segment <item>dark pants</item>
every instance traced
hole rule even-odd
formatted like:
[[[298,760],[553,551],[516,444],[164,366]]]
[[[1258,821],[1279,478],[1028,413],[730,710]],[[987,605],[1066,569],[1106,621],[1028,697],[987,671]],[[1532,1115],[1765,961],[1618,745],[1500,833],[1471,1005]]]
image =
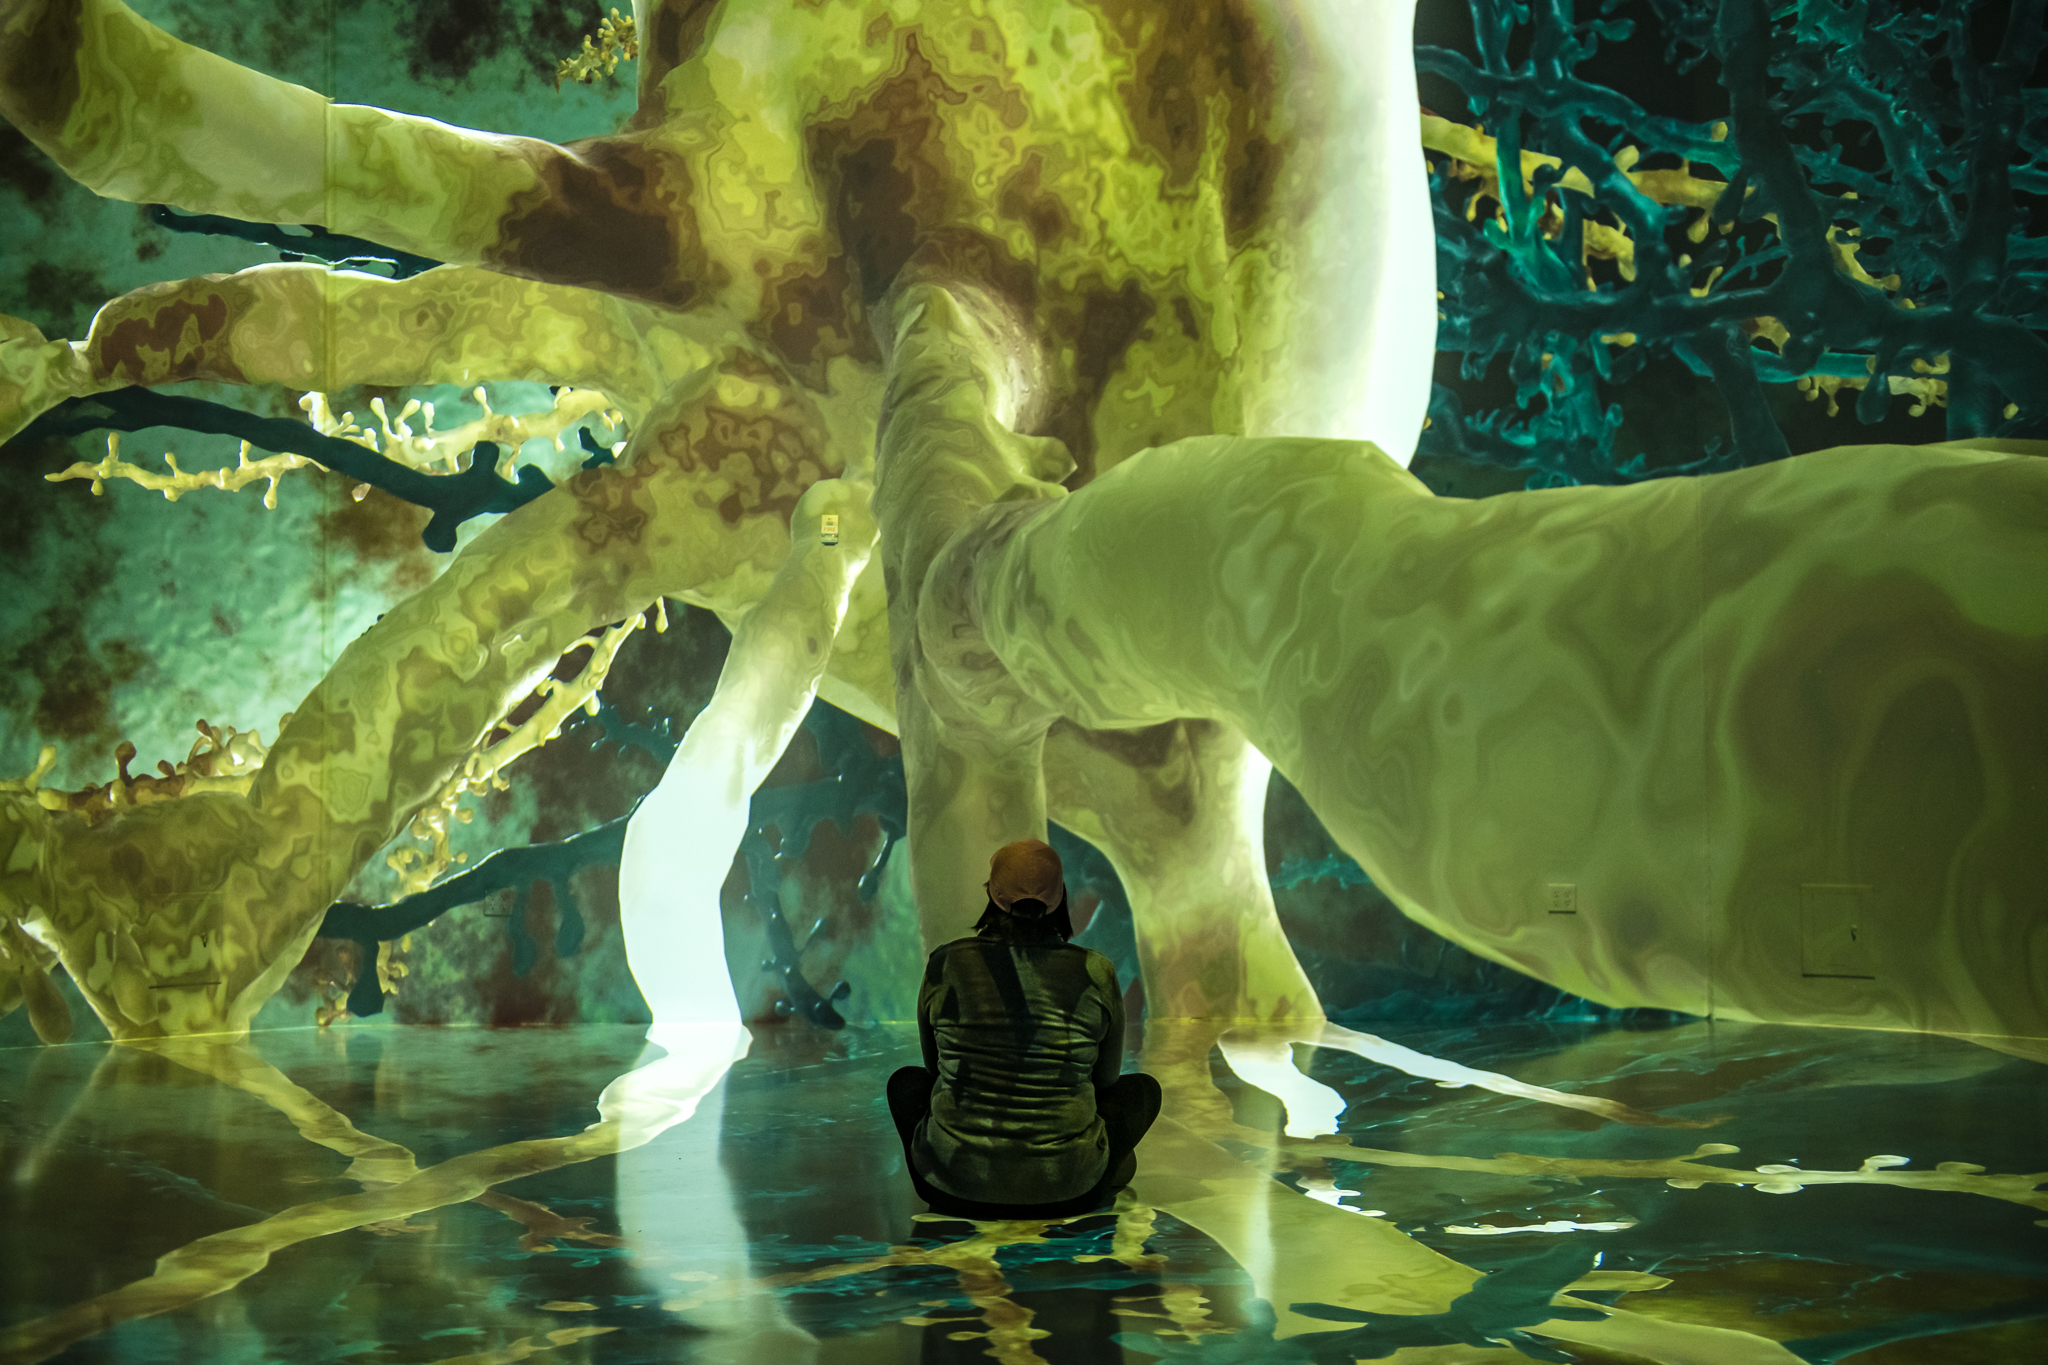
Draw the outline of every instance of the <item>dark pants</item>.
[[[1125,1074],[1110,1086],[1095,1089],[1097,1109],[1106,1129],[1108,1162],[1103,1179],[1087,1193],[1056,1203],[1029,1205],[993,1204],[967,1200],[930,1186],[918,1170],[911,1148],[917,1127],[929,1114],[934,1076],[922,1066],[905,1066],[891,1075],[887,1085],[887,1103],[905,1149],[906,1168],[916,1193],[933,1212],[975,1220],[1065,1217],[1101,1208],[1136,1175],[1135,1148],[1159,1114],[1163,1095],[1157,1080],[1144,1073]]]

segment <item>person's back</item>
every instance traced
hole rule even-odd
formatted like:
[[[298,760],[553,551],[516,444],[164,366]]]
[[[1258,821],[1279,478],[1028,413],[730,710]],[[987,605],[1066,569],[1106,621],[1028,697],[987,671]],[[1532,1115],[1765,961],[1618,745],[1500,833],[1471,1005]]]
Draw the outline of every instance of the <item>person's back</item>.
[[[919,1002],[919,1019],[930,1041],[924,1060],[937,1079],[929,1117],[915,1144],[919,1163],[935,1187],[977,1201],[1028,1204],[1057,1202],[1082,1194],[1098,1183],[1106,1172],[1107,1143],[1094,1092],[1116,1082],[1121,1062],[1124,1024],[1113,966],[1104,956],[1060,940],[1045,916],[1001,925],[993,933],[942,945],[929,959]]]
[[[1005,846],[992,861],[989,905],[973,937],[942,944],[929,956],[917,1010],[924,1065],[901,1068],[889,1080],[888,1105],[901,1137],[913,1186],[933,1209],[966,1217],[1060,1216],[1096,1208],[1135,1174],[1133,1150],[1159,1110],[1160,1088],[1148,1075],[1119,1075],[1124,1047],[1124,1014],[1114,968],[1106,957],[1072,943],[1060,863],[1050,846],[1031,839]]]

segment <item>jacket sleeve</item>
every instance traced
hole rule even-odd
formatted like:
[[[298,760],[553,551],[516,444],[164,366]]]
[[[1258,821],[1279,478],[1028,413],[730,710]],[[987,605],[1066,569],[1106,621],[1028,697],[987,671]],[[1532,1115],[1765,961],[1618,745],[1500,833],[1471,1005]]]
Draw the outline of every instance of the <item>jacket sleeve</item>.
[[[1095,1087],[1099,1089],[1114,1084],[1121,1073],[1125,1041],[1125,1014],[1114,967],[1105,957],[1091,953],[1090,969],[1096,984],[1105,999],[1107,1025],[1099,1044],[1092,1080]]]

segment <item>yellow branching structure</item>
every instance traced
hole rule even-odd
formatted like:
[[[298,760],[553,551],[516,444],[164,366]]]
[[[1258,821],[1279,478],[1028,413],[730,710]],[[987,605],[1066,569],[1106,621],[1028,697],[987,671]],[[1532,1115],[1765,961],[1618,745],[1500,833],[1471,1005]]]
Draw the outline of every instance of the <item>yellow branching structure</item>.
[[[550,439],[558,451],[564,448],[563,434],[584,418],[597,413],[612,427],[623,428],[624,418],[600,391],[565,388],[556,393],[549,411],[517,415],[492,412],[486,390],[478,385],[471,395],[485,415],[452,429],[434,430],[434,403],[409,399],[394,418],[380,396],[371,400],[379,428],[363,428],[348,410],[336,415],[324,394],[309,391],[298,403],[320,433],[349,441],[426,473],[457,473],[467,468],[474,445],[485,440],[499,445],[497,473],[509,477],[523,443],[536,438]],[[174,453],[163,455],[169,473],[157,473],[120,458],[120,433],[108,434],[108,454],[97,463],[76,462],[64,470],[44,476],[47,481],[90,480],[93,495],[102,495],[107,479],[126,480],[175,502],[185,493],[208,488],[230,493],[259,480],[268,482],[262,503],[268,509],[276,508],[279,477],[290,471],[319,464],[308,457],[277,453],[251,461],[252,443],[241,441],[236,466],[204,471],[179,470]],[[353,494],[359,499],[367,493],[368,485],[358,485]],[[416,414],[422,419],[417,432],[409,422]]]
[[[1482,130],[1426,113],[1422,117],[1422,147],[1447,157],[1449,178],[1473,185],[1463,209],[1467,222],[1477,219],[1483,201],[1491,201],[1495,220],[1505,222],[1500,192],[1497,141]],[[1641,149],[1630,144],[1617,150],[1613,161],[1637,190],[1658,205],[1690,207],[1696,214],[1686,231],[1689,240],[1700,244],[1713,230],[1712,211],[1728,188],[1726,181],[1695,176],[1690,161],[1673,168],[1636,170]],[[1581,268],[1596,260],[1612,261],[1622,281],[1635,280],[1634,242],[1625,225],[1584,221]],[[1931,377],[1947,371],[1948,359],[1944,354],[1933,363],[1915,360],[1916,376],[1889,376],[1890,392],[1913,398],[1912,416],[1946,404],[1947,382]],[[1860,265],[1855,230],[1830,226],[1827,236],[1837,271],[1859,283],[1896,294],[1902,282],[1897,274],[1874,278]],[[1594,191],[1586,175],[1576,167],[1564,171],[1537,226],[1552,241],[1562,235],[1565,218],[1555,197],[1558,190],[1589,197]],[[1838,414],[1836,395],[1843,389],[1862,389],[1868,382],[1860,378],[1818,375],[1794,381],[1810,400],[1826,396],[1830,417]],[[1537,172],[1563,166],[1561,158],[1526,149],[1521,153],[1524,193],[1534,195]],[[1747,333],[1780,348],[1790,335],[1779,320],[1765,316],[1745,321]],[[1706,297],[1722,272],[1718,266],[1690,289],[1694,297]],[[1632,333],[1602,337],[1603,342],[1626,346],[1634,343]],[[1583,279],[1589,291],[1598,285],[1589,271]],[[1777,215],[1766,213],[1764,221],[1777,228]],[[1898,306],[1911,309],[1915,302],[1901,296]],[[1726,124],[1718,124],[1715,136],[1726,137]],[[1723,234],[1733,229],[1732,219],[1719,227]]]
[[[425,473],[456,473],[468,468],[473,446],[486,440],[499,446],[498,474],[508,476],[522,445],[533,439],[550,439],[558,451],[564,448],[563,434],[592,413],[614,427],[623,427],[624,417],[603,393],[593,389],[564,388],[555,393],[550,410],[516,415],[493,412],[485,387],[478,385],[470,395],[485,415],[456,427],[438,431],[434,428],[435,404],[409,398],[395,416],[389,414],[382,396],[370,400],[378,427],[365,429],[350,410],[335,414],[325,393],[303,394],[298,403],[316,429],[324,434],[351,441]],[[421,424],[416,431],[410,421],[417,414]]]
[[[634,20],[614,8],[600,23],[596,45],[588,35],[583,36],[581,51],[560,63],[555,76],[557,89],[564,80],[587,84],[595,81],[600,75],[611,76],[621,61],[638,58],[639,50]]]
[[[37,762],[31,772],[21,778],[9,779],[0,779],[0,792],[35,794],[41,790],[41,779],[54,769],[58,759],[58,752],[55,746],[45,745],[40,748]]]
[[[1478,129],[1425,113],[1422,117],[1422,147],[1449,157],[1451,178],[1474,185],[1463,210],[1468,222],[1477,218],[1482,200],[1492,200],[1496,216],[1501,213],[1496,140]],[[1625,228],[1588,220],[1584,225],[1582,266],[1593,259],[1612,260],[1623,280],[1635,279],[1634,245]],[[1657,171],[1629,174],[1638,187],[1655,199],[1660,194],[1680,196],[1663,202],[1686,202],[1704,198],[1704,207],[1711,206],[1714,198],[1706,193],[1711,186],[1716,196],[1722,187],[1716,182],[1695,180],[1687,173]],[[1527,150],[1521,153],[1525,193],[1534,193],[1534,175],[1541,169],[1562,165],[1558,158]],[[1577,168],[1567,171],[1559,185],[1575,193],[1590,196],[1593,186]],[[1553,240],[1562,232],[1563,216],[1553,203],[1539,226]],[[1630,146],[1617,154],[1617,163],[1626,171],[1640,152]]]
[[[1949,357],[1943,353],[1934,365],[1917,358],[1911,362],[1917,373],[1913,375],[1889,375],[1886,381],[1890,394],[1911,397],[1910,415],[1919,417],[1931,408],[1946,406],[1947,382],[1938,376],[1947,373]],[[1853,376],[1809,375],[1794,381],[1797,389],[1806,395],[1808,401],[1826,400],[1828,414],[1831,418],[1839,413],[1839,396],[1843,390],[1860,391],[1868,386],[1869,378]]]
[[[123,739],[114,751],[118,774],[113,781],[74,792],[43,786],[41,781],[57,764],[58,752],[55,746],[43,745],[35,768],[21,779],[0,780],[0,792],[30,795],[45,810],[69,812],[95,824],[124,809],[199,794],[246,795],[268,752],[259,731],[238,731],[232,726],[216,726],[201,717],[195,725],[200,735],[183,762],[158,761],[158,773],[131,775],[127,770],[137,751],[133,744]],[[292,720],[288,712],[279,721],[280,730]]]
[[[158,473],[120,459],[120,433],[110,433],[107,438],[107,456],[95,463],[76,462],[64,470],[44,476],[50,482],[89,479],[92,494],[102,495],[107,479],[126,480],[151,491],[160,491],[168,501],[176,502],[184,493],[209,488],[231,493],[259,479],[268,483],[262,502],[267,509],[276,508],[278,480],[285,473],[315,463],[305,457],[289,454],[270,455],[251,462],[251,442],[240,442],[236,467],[202,471],[179,470],[174,453],[166,452],[163,458],[169,473]]]
[[[460,803],[464,797],[510,786],[501,771],[515,760],[559,735],[564,724],[579,710],[596,715],[600,691],[621,646],[645,618],[637,614],[592,640],[580,640],[570,653],[588,647],[590,656],[572,679],[544,678],[533,691],[540,704],[507,732],[474,751],[416,815],[407,829],[411,837],[427,844],[427,848],[399,847],[387,855],[386,862],[400,877],[405,895],[425,889],[463,856],[452,854],[449,844],[451,822],[468,823],[474,812]],[[666,628],[666,608],[658,605],[658,629]],[[380,979],[389,959],[379,956]]]

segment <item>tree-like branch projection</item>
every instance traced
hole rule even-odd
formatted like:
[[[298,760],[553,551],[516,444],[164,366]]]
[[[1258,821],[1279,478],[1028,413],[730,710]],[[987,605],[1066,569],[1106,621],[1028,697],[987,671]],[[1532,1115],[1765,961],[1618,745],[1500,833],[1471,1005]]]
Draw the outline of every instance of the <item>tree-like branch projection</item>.
[[[68,396],[197,377],[334,392],[349,384],[523,377],[599,389],[634,433],[617,469],[593,469],[515,512],[472,544],[449,573],[358,641],[286,727],[245,797],[144,806],[94,824],[50,818],[26,790],[17,798],[21,915],[53,944],[103,942],[105,962],[73,971],[119,1035],[242,1024],[267,994],[352,871],[449,781],[479,743],[577,638],[666,594],[742,619],[785,560],[797,498],[819,479],[868,476],[886,371],[871,312],[904,273],[963,283],[1021,308],[1042,357],[1028,414],[1079,486],[1139,448],[1215,429],[1363,434],[1405,451],[1426,399],[1428,275],[1405,268],[1427,241],[1414,128],[1378,92],[1412,86],[1400,41],[1368,43],[1334,15],[1305,15],[1327,37],[1304,56],[1214,16],[1195,43],[1202,98],[1169,108],[1134,88],[1080,133],[1059,113],[1137,61],[1152,84],[1187,80],[1160,21],[1120,29],[1085,10],[1063,11],[1057,38],[1026,14],[875,29],[851,6],[818,10],[800,44],[812,63],[777,63],[774,91],[761,85],[737,11],[686,51],[646,53],[641,113],[621,136],[558,149],[325,101],[183,46],[113,3],[14,7],[6,29],[7,116],[73,174],[104,192],[257,221],[306,222],[451,264],[397,281],[294,264],[163,286],[110,305],[84,343],[47,342],[23,326],[4,344],[10,430]],[[1164,772],[1112,735],[1092,740],[1065,726],[1049,742],[1060,790],[1121,868],[1174,865],[1194,896],[1139,906],[1157,998],[1224,1018],[1317,1013],[1278,926],[1259,865],[1255,791],[1266,769],[1234,734],[1202,732],[1194,766]],[[879,562],[856,580],[818,694],[864,719],[896,726]],[[1158,816],[1090,817],[1100,779],[1124,781]],[[144,71],[157,91],[190,93],[189,116],[153,117],[131,94]],[[1363,245],[1300,223],[1354,221],[1383,210],[1388,224]],[[926,896],[931,933],[952,933],[974,908]],[[1184,922],[1205,924],[1198,953],[1175,953]],[[140,858],[151,875],[127,889],[112,868]],[[1037,45],[1071,38],[1086,57],[1078,66]],[[100,873],[46,875],[75,855]],[[1369,47],[1370,78],[1346,64]]]
[[[1943,303],[1911,316],[1832,251],[1758,71],[1731,59],[1771,42],[1765,5],[1727,4],[1711,32],[1671,7],[1679,37],[1720,52],[1736,108],[1728,140],[1663,129],[1725,187],[1635,178],[1561,106],[1539,122],[1557,162],[1525,163],[1516,121],[1492,121],[1495,261],[1452,286],[1459,343],[1484,351],[1515,327],[1517,385],[1563,395],[1586,367],[1691,326],[1715,346],[1688,352],[1726,387],[1745,461],[1782,452],[1756,423],[1758,369],[1789,379],[1860,347],[1882,376],[1939,347],[1965,443],[1836,449],[1699,479],[1440,499],[1404,469],[1423,425],[1438,316],[1408,3],[926,5],[891,15],[854,1],[642,6],[638,111],[620,133],[560,146],[342,104],[187,47],[112,0],[9,0],[0,10],[0,114],[98,194],[263,224],[308,224],[443,265],[398,280],[301,263],[168,283],[114,300],[75,343],[9,320],[0,334],[0,435],[73,398],[198,378],[303,391],[520,378],[600,393],[631,433],[621,453],[521,502],[350,646],[238,783],[137,801],[125,776],[84,808],[28,779],[0,794],[0,982],[55,1037],[63,1011],[42,974],[55,955],[118,1039],[245,1030],[362,865],[466,776],[515,710],[587,635],[675,597],[738,627],[720,691],[625,834],[624,919],[633,966],[663,1022],[738,1023],[719,970],[715,895],[752,794],[816,697],[902,736],[913,886],[928,941],[972,924],[989,849],[1059,821],[1099,845],[1127,884],[1154,1017],[1260,1021],[1322,1039],[1321,1008],[1274,915],[1259,824],[1266,777],[1277,768],[1401,911],[1467,948],[1593,1000],[1746,1017],[2048,1039],[2039,991],[2048,815],[2048,463],[1987,435],[2039,359],[2013,317],[1966,337],[2011,222],[1969,228]],[[1695,293],[1663,232],[1742,216],[1750,187],[1777,218],[1784,276]],[[1470,1272],[1374,1226],[1375,1311],[1442,1312],[1470,1287]],[[1518,75],[1499,31],[1484,67],[1457,72],[1481,103],[1556,85],[1576,56],[1551,29]],[[1181,1124],[1207,1083],[1180,1078],[1155,1143],[1193,1179],[1264,1181]],[[1550,1334],[1637,1350],[1663,1328],[1603,1329],[1567,1318]],[[1436,121],[1429,136],[1469,170],[1490,144]],[[2038,50],[2039,6],[2019,6],[2010,62]],[[1626,256],[1635,294],[1578,273]],[[1825,935],[1844,914],[1856,925],[1851,972]],[[1737,322],[1777,319],[1773,362]],[[491,460],[420,477],[507,480]],[[2015,100],[1994,62],[1990,106]]]
[[[1684,483],[1469,505],[1433,498],[1399,470],[1420,421],[1430,320],[1422,168],[1405,64],[1346,27],[1299,51],[1236,25],[1173,36],[1076,8],[1046,15],[864,28],[850,6],[817,10],[801,47],[819,56],[758,80],[736,11],[685,52],[647,54],[640,113],[625,134],[558,149],[325,101],[183,46],[108,0],[9,11],[7,117],[101,192],[271,221],[305,220],[451,264],[398,280],[292,264],[158,286],[109,304],[81,343],[48,342],[23,325],[5,343],[8,429],[69,397],[198,377],[332,392],[348,384],[523,378],[600,390],[633,431],[618,467],[590,469],[513,513],[350,649],[288,725],[247,788],[80,818],[16,797],[15,917],[60,955],[121,1036],[245,1022],[360,861],[474,764],[473,751],[577,638],[666,594],[745,619],[807,527],[797,499],[821,479],[874,477],[882,541],[819,653],[818,694],[905,735],[915,887],[931,939],[971,916],[980,848],[1041,829],[1049,810],[1103,845],[1131,888],[1149,997],[1169,1014],[1314,1018],[1318,1007],[1273,918],[1256,826],[1264,775],[1277,762],[1341,842],[1408,913],[1471,948],[1601,1001],[1705,1009],[1741,1014],[2032,1035],[2042,1024],[1967,959],[1915,965],[1912,904],[1959,934],[1994,933],[2025,817],[2028,707],[2033,600],[2008,569],[2031,552],[2033,460],[1980,451],[1811,456],[1724,484]],[[1854,884],[1923,756],[1892,740],[1905,700],[1965,725],[1986,824],[1887,872],[1900,932],[1873,935],[1880,986],[1818,985],[1769,965],[1796,960],[1799,887]],[[1562,108],[1551,131],[1572,160],[1492,178],[1510,248],[1539,253],[1536,191],[1623,185],[1624,220],[1579,247],[1669,271],[1645,192],[1699,209],[1700,185],[1586,163]],[[1854,663],[1871,593],[1889,603],[1886,630],[1922,641],[1927,682],[1873,681]],[[1431,120],[1431,145],[1526,166],[1520,146]],[[1866,680],[1816,700],[1770,695],[1775,678],[1838,666]],[[1536,913],[1546,883],[1571,882],[1588,907],[1568,928]],[[1961,530],[1979,552],[1961,559],[1906,531],[1915,515]],[[134,73],[193,96],[175,117],[136,104]],[[1459,78],[1495,99],[1520,79],[1493,58]],[[1732,145],[1768,159],[1768,117],[1738,116]],[[1767,574],[1714,566],[1749,543],[1779,546]],[[1838,805],[1833,829],[1788,839],[1790,812]],[[1094,92],[1109,102],[1085,129],[1062,115]],[[1789,747],[1760,737],[1818,705]],[[1943,692],[1959,658],[2001,661]],[[1036,61],[1055,32],[1086,59]]]

